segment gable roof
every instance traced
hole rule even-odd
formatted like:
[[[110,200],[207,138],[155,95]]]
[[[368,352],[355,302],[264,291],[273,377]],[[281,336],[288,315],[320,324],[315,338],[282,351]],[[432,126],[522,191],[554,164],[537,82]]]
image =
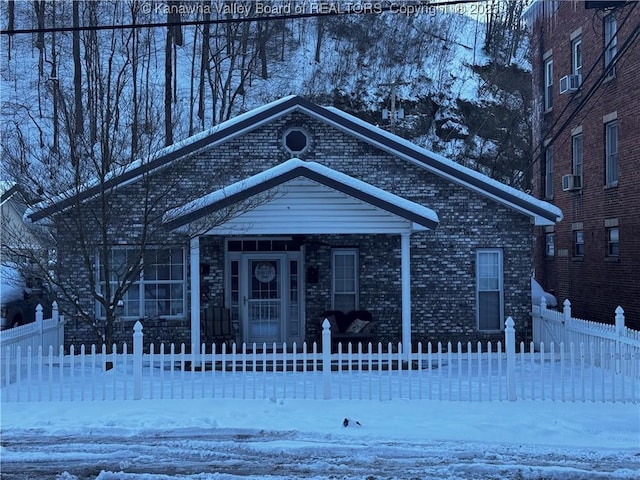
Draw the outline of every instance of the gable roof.
[[[212,128],[159,151],[150,160],[133,162],[125,171],[106,180],[103,185],[89,186],[79,194],[82,201],[98,194],[101,188],[111,188],[137,180],[141,175],[166,166],[172,162],[185,156],[195,154],[207,148],[211,148],[297,110],[382,150],[399,157],[450,181],[468,188],[535,219],[535,223],[541,225],[550,225],[562,219],[562,211],[557,207],[479,173],[372,125],[333,107],[321,107],[300,96],[288,96],[235,117]],[[63,198],[58,202],[49,206],[37,207],[25,214],[32,221],[37,221],[73,205],[75,198]]]
[[[439,224],[438,216],[433,210],[393,194],[315,162],[306,162],[299,159],[292,159],[267,170],[204,196],[167,212],[162,219],[165,225],[171,229],[178,228],[213,212],[282,185],[296,178],[303,177],[323,185],[426,228],[433,229]]]

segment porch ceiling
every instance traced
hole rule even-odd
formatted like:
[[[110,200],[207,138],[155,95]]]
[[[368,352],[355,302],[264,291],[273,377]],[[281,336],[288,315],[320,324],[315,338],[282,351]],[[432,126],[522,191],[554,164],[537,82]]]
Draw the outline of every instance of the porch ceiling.
[[[202,197],[170,211],[164,217],[165,224],[172,230],[189,230],[190,223],[201,223],[208,218],[216,225],[207,229],[206,233],[222,235],[263,234],[368,233],[398,233],[436,228],[439,218],[433,210],[319,164],[293,159],[282,164]]]

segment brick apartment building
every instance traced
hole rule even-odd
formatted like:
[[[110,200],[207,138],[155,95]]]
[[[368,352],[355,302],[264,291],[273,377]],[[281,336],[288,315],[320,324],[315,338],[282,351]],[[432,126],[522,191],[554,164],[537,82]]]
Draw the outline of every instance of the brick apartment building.
[[[640,330],[640,1],[599,2],[538,0],[525,12],[532,34],[532,62],[534,101],[533,139],[535,151],[532,167],[534,196],[549,201],[561,208],[565,218],[554,226],[536,228],[535,275],[545,289],[552,292],[561,300],[570,299],[574,316],[600,322],[613,323],[615,308],[619,305],[624,308],[627,326]]]

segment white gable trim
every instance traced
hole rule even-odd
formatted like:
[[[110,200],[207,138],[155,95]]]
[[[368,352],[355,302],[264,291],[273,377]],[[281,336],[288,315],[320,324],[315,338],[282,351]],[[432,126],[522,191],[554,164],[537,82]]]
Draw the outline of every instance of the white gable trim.
[[[437,214],[432,210],[317,163],[292,159],[258,174],[211,193],[166,213],[162,221],[171,229],[181,229],[190,223],[229,205],[237,203],[259,194],[268,193],[266,201],[213,229],[211,233],[239,234],[346,233],[396,233],[435,228],[439,221]]]

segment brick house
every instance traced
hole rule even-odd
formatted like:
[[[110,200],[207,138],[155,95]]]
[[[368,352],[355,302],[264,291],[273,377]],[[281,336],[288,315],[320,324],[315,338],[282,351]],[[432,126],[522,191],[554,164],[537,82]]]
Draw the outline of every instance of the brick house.
[[[150,162],[135,165],[109,181],[113,211],[125,216],[130,227],[122,235],[121,251],[136,242],[140,226],[137,210],[143,181],[161,187],[180,175],[180,183],[157,207],[164,245],[171,238],[172,248],[158,267],[146,269],[124,298],[124,323],[142,319],[147,341],[201,343],[201,312],[208,307],[223,307],[229,311],[240,343],[316,341],[325,310],[367,310],[377,325],[377,339],[384,342],[500,340],[505,318],[512,315],[521,339],[530,335],[530,280],[533,250],[533,226],[553,225],[563,216],[558,208],[482,175],[334,108],[318,106],[299,96],[289,96],[246,113],[157,153]],[[74,238],[59,238],[59,258],[66,274],[87,286],[86,270],[74,252]],[[31,222],[71,214],[76,197],[27,213]],[[91,341],[83,323],[71,321],[66,330],[67,344]],[[219,186],[203,194],[201,186],[215,176]],[[80,201],[90,202],[95,191],[90,188],[80,194]]]
[[[598,322],[613,323],[615,307],[623,306],[628,326],[640,330],[640,296],[638,267],[640,263],[640,126],[640,89],[637,84],[640,73],[640,46],[637,40],[640,17],[638,2],[567,2],[536,1],[527,13],[532,30],[532,59],[535,111],[533,139],[537,153],[533,165],[533,192],[536,197],[552,202],[563,211],[564,217],[560,224],[536,227],[536,276],[545,289],[554,293],[559,300],[570,299],[574,316]]]

